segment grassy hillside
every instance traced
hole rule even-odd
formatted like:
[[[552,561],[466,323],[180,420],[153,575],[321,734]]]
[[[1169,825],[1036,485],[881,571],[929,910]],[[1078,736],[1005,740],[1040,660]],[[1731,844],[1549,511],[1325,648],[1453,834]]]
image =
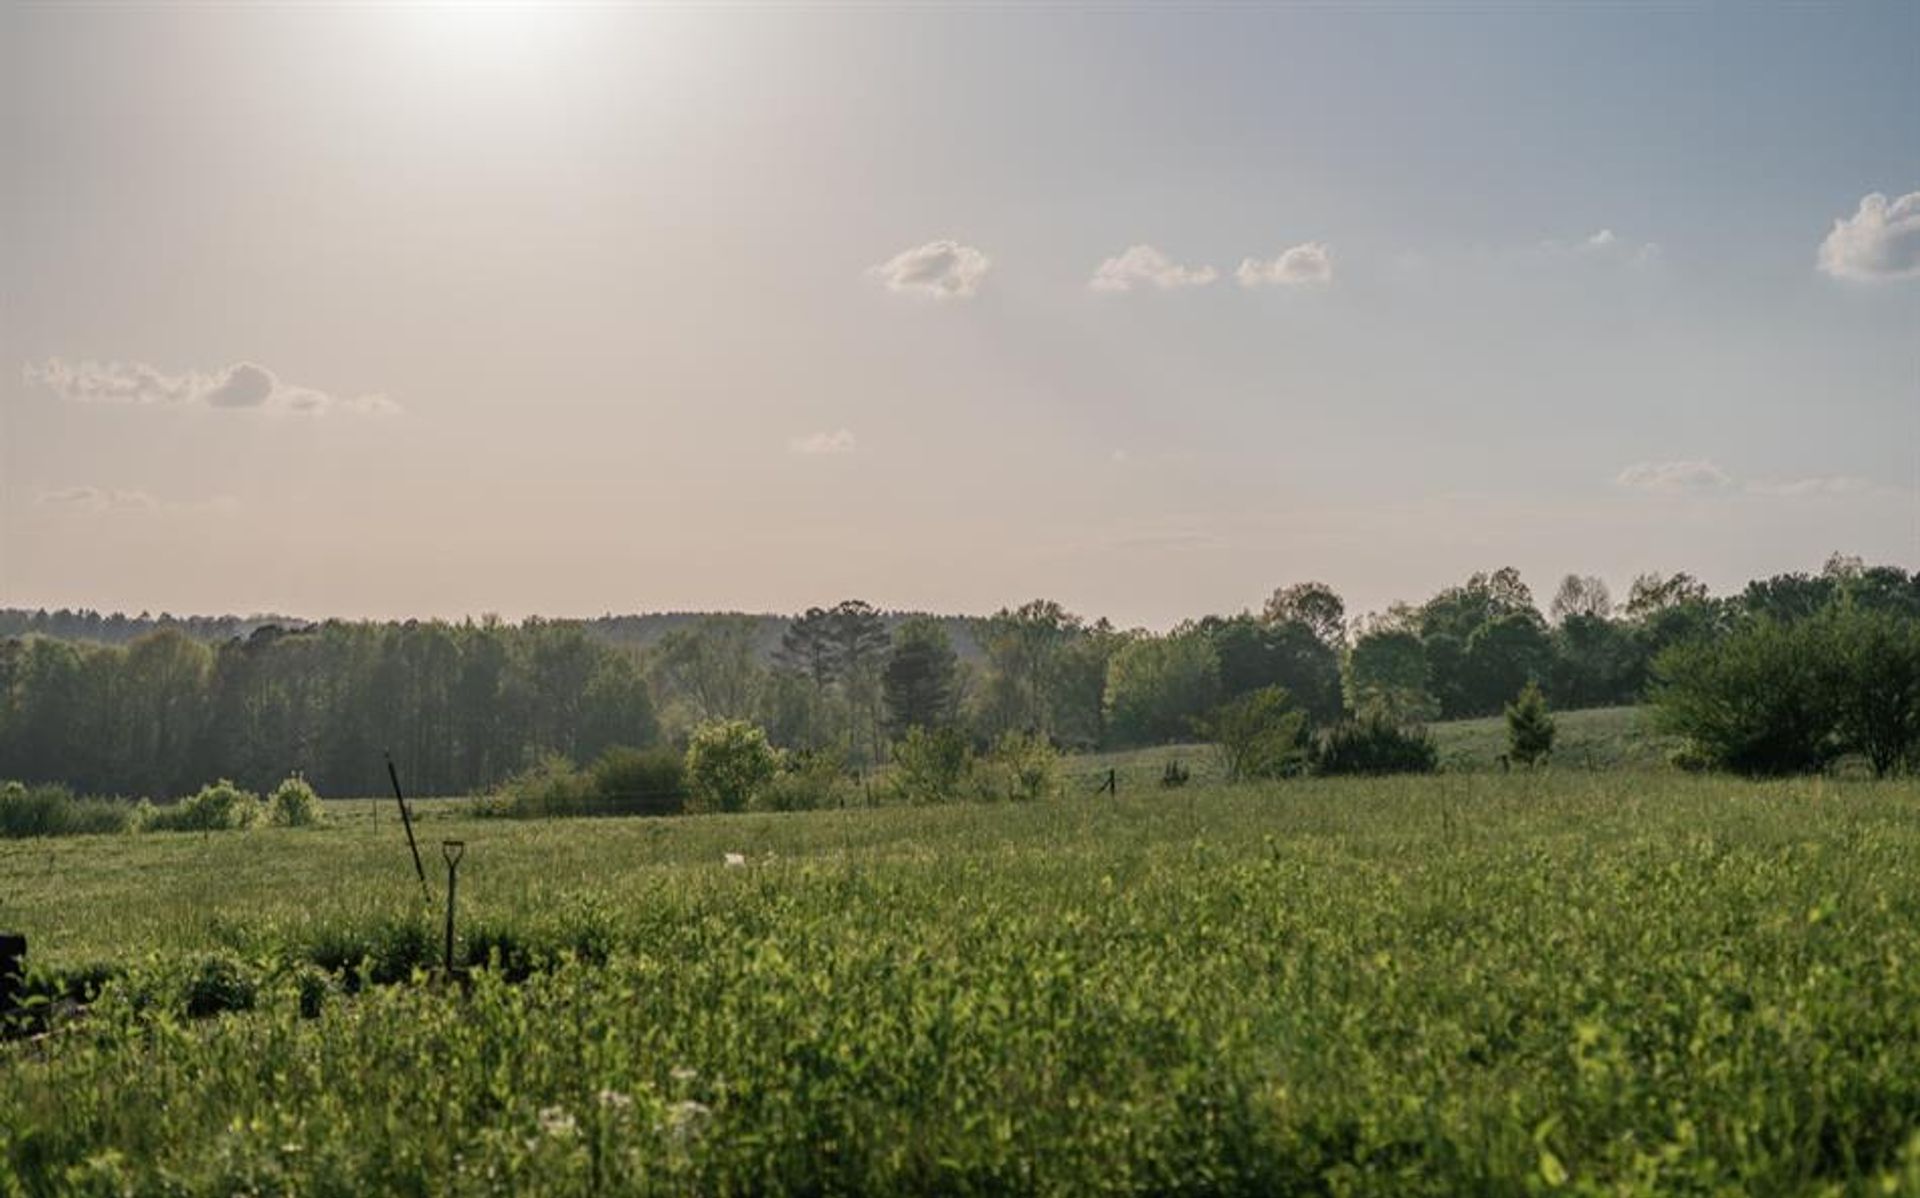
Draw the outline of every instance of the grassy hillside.
[[[1912,784],[1744,783],[1671,774],[1562,772],[1134,792],[1045,803],[683,819],[519,823],[471,820],[455,802],[426,806],[419,827],[439,896],[438,841],[464,838],[460,956],[502,963],[462,990],[408,975],[438,953],[439,906],[423,909],[396,823],[363,807],[325,829],[0,843],[0,919],[31,934],[42,967],[125,971],[88,1016],[43,1041],[0,1047],[0,1177],[26,1192],[328,1193],[885,1192],[1531,1193],[1536,1191],[1790,1193],[1920,1187],[1920,972],[1920,792]]]
[[[1556,744],[1550,768],[1558,772],[1577,770],[1664,769],[1676,741],[1652,729],[1646,709],[1635,707],[1615,707],[1555,713]],[[1195,782],[1219,780],[1221,768],[1212,745],[1186,744],[1096,754],[1070,759],[1070,770],[1089,791],[1113,767],[1121,787],[1156,787],[1168,762],[1175,759],[1190,770]],[[1443,770],[1450,772],[1498,771],[1500,756],[1507,752],[1507,730],[1503,716],[1482,719],[1439,722],[1429,727],[1438,746]]]

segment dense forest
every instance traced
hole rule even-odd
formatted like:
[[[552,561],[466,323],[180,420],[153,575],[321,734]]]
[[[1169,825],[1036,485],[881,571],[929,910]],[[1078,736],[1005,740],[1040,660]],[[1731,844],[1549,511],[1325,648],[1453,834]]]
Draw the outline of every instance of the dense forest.
[[[702,721],[746,717],[765,727],[775,744],[832,753],[853,767],[881,760],[910,727],[957,727],[982,742],[1007,731],[1039,732],[1065,748],[1151,744],[1193,737],[1198,723],[1227,700],[1279,685],[1314,723],[1373,713],[1404,723],[1497,713],[1531,681],[1561,709],[1635,702],[1647,691],[1653,659],[1670,646],[1721,639],[1756,621],[1790,624],[1842,604],[1920,620],[1920,575],[1836,556],[1818,573],[1781,574],[1719,597],[1687,574],[1639,577],[1619,604],[1599,579],[1569,575],[1543,610],[1515,570],[1478,574],[1425,600],[1350,620],[1340,595],[1316,582],[1278,589],[1260,611],[1193,620],[1163,634],[1121,630],[1041,599],[979,619],[886,613],[854,600],[787,618],[745,615],[611,616],[589,621],[321,622],[0,611],[0,741],[0,777],[63,782],[89,792],[168,797],[220,776],[261,788],[297,769],[328,795],[375,794],[385,787],[383,751],[391,749],[411,790],[438,795],[481,790],[551,754],[584,762],[613,747],[679,742]]]

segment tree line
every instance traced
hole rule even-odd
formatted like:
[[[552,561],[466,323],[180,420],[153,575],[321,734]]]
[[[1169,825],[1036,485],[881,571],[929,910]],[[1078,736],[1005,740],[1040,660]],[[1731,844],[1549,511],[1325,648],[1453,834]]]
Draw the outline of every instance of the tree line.
[[[376,794],[386,786],[382,750],[391,749],[411,790],[433,795],[480,791],[552,754],[584,763],[613,747],[683,743],[700,724],[750,719],[779,747],[809,750],[857,767],[879,762],[914,728],[954,730],[982,745],[1011,733],[1039,736],[1068,750],[1193,740],[1227,703],[1279,687],[1314,728],[1358,718],[1398,725],[1498,713],[1531,683],[1560,709],[1638,702],[1656,680],[1656,662],[1673,646],[1720,643],[1757,624],[1787,626],[1842,606],[1920,621],[1920,575],[1836,556],[1820,572],[1777,575],[1718,597],[1688,574],[1640,576],[1619,604],[1598,578],[1567,576],[1543,611],[1514,569],[1478,573],[1426,600],[1351,619],[1338,593],[1312,581],[1278,589],[1259,610],[1189,621],[1162,635],[1118,628],[1040,599],[978,619],[888,613],[853,599],[780,621],[749,615],[676,616],[639,639],[635,616],[579,621],[262,624],[236,636],[199,638],[181,621],[117,642],[29,633],[0,639],[0,777],[63,782],[89,792],[173,796],[218,776],[260,789],[298,769],[325,794]]]

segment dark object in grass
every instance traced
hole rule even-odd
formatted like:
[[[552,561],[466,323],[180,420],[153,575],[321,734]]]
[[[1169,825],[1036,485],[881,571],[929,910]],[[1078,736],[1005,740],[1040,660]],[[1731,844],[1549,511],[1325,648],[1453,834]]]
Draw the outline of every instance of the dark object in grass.
[[[0,933],[0,1025],[10,1024],[16,1016],[18,1004],[24,993],[24,962],[28,941],[23,934]]]

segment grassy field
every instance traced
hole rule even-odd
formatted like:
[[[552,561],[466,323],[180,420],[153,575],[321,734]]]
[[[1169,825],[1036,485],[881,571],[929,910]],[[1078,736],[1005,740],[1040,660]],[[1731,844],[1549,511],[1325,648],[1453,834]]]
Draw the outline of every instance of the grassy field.
[[[1553,765],[1558,772],[1593,770],[1664,770],[1678,741],[1651,728],[1649,713],[1641,707],[1624,706],[1553,713],[1557,731]],[[1177,759],[1197,783],[1219,781],[1223,771],[1215,747],[1201,743],[1107,752],[1070,760],[1075,783],[1090,792],[1104,777],[1107,768],[1116,769],[1122,786],[1149,787],[1156,785],[1168,761]],[[1450,773],[1499,771],[1500,757],[1508,752],[1508,733],[1504,717],[1438,722],[1429,728],[1440,754],[1441,768]]]
[[[0,925],[26,932],[45,976],[115,976],[90,1012],[41,1039],[0,1047],[0,1193],[1150,1192],[1154,1193],[1920,1193],[1920,789],[1911,784],[1745,783],[1668,774],[1564,771],[1161,791],[1145,786],[1045,803],[651,820],[474,821],[454,802],[421,805],[436,905],[424,911],[396,820],[357,803],[325,828],[0,843]],[[461,878],[461,957],[499,962],[461,988],[414,971],[438,955],[441,839],[468,842]]]

